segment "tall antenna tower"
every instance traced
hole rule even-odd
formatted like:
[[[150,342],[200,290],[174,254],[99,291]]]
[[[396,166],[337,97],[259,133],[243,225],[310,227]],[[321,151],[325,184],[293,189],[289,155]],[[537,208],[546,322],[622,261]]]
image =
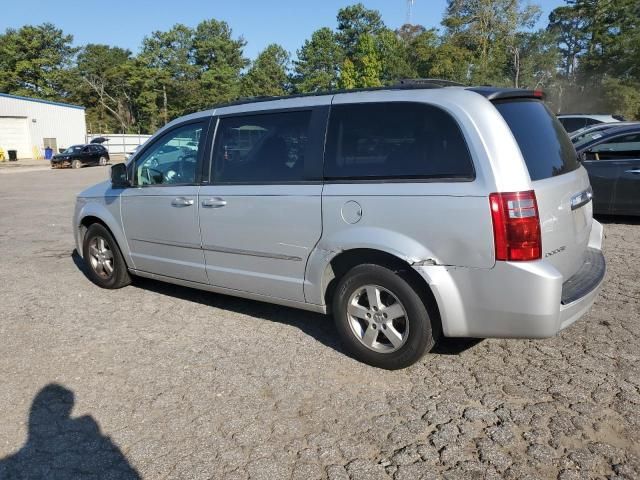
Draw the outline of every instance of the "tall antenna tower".
[[[413,11],[413,7],[415,3],[415,0],[406,0],[406,24],[412,24]]]

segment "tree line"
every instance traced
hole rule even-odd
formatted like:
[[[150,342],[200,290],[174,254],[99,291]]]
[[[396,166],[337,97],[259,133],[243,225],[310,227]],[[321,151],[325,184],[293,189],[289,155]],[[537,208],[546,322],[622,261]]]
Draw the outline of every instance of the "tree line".
[[[88,127],[95,132],[151,133],[175,117],[243,97],[268,96],[390,85],[403,78],[440,78],[471,85],[509,86],[545,90],[550,107],[557,112],[573,111],[619,113],[629,118],[640,118],[640,3],[636,0],[570,0],[550,13],[546,28],[536,29],[542,11],[537,5],[518,0],[449,0],[439,30],[409,23],[394,30],[385,25],[380,13],[359,3],[337,11],[337,29],[320,28],[307,39],[293,57],[280,45],[270,44],[252,62],[244,56],[245,39],[236,35],[225,21],[206,19],[193,28],[178,23],[167,31],[156,31],[145,37],[137,54],[117,46],[95,44],[73,47],[73,37],[50,23],[7,30],[0,36],[0,92],[80,104],[86,106]]]

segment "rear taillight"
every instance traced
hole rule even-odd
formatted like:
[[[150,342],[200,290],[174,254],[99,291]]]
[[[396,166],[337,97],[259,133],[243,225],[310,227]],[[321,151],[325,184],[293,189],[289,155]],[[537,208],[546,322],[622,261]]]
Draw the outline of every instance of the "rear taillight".
[[[534,190],[524,192],[493,193],[489,196],[493,225],[496,260],[509,261],[523,261],[541,259],[541,237],[539,217],[536,199]]]

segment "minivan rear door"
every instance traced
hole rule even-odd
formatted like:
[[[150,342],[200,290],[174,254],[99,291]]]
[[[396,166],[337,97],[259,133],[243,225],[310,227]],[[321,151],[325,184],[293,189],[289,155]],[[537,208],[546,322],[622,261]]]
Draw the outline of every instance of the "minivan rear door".
[[[566,279],[573,275],[583,263],[586,249],[591,231],[592,217],[591,191],[587,171],[580,166],[575,149],[562,125],[539,99],[531,98],[495,100],[494,104],[509,126],[518,144],[528,170],[536,196],[540,218],[542,238],[542,257],[556,267]]]
[[[306,107],[282,110],[247,111],[240,113],[219,113],[208,182],[201,187],[199,194],[200,226],[208,279],[213,286],[304,303],[304,282],[307,259],[322,234],[321,183],[322,151],[328,107]]]

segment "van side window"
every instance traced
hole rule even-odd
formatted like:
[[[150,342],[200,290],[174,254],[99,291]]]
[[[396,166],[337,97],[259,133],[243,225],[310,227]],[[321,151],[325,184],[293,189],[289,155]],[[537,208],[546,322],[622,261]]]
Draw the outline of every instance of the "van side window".
[[[620,136],[599,144],[593,147],[586,152],[586,156],[587,160],[615,160],[636,159],[640,158],[640,134],[627,134],[629,135]]]
[[[214,170],[213,179],[215,183],[271,183],[304,181],[304,165],[309,136],[309,126],[311,118],[311,111],[293,111],[268,114],[256,114],[221,118],[217,129],[213,159]]]
[[[434,106],[407,102],[338,105],[332,107],[325,156],[324,177],[329,180],[350,179],[412,179],[429,178],[474,179],[474,171],[468,147],[457,123],[448,113]]]
[[[198,155],[200,147],[204,123],[194,123],[178,127],[166,133],[146,150],[135,162],[135,176],[137,185],[192,184],[196,182],[196,168]]]
[[[567,117],[563,118],[559,118],[559,120],[567,132],[571,133],[587,126],[586,119],[581,117]]]

